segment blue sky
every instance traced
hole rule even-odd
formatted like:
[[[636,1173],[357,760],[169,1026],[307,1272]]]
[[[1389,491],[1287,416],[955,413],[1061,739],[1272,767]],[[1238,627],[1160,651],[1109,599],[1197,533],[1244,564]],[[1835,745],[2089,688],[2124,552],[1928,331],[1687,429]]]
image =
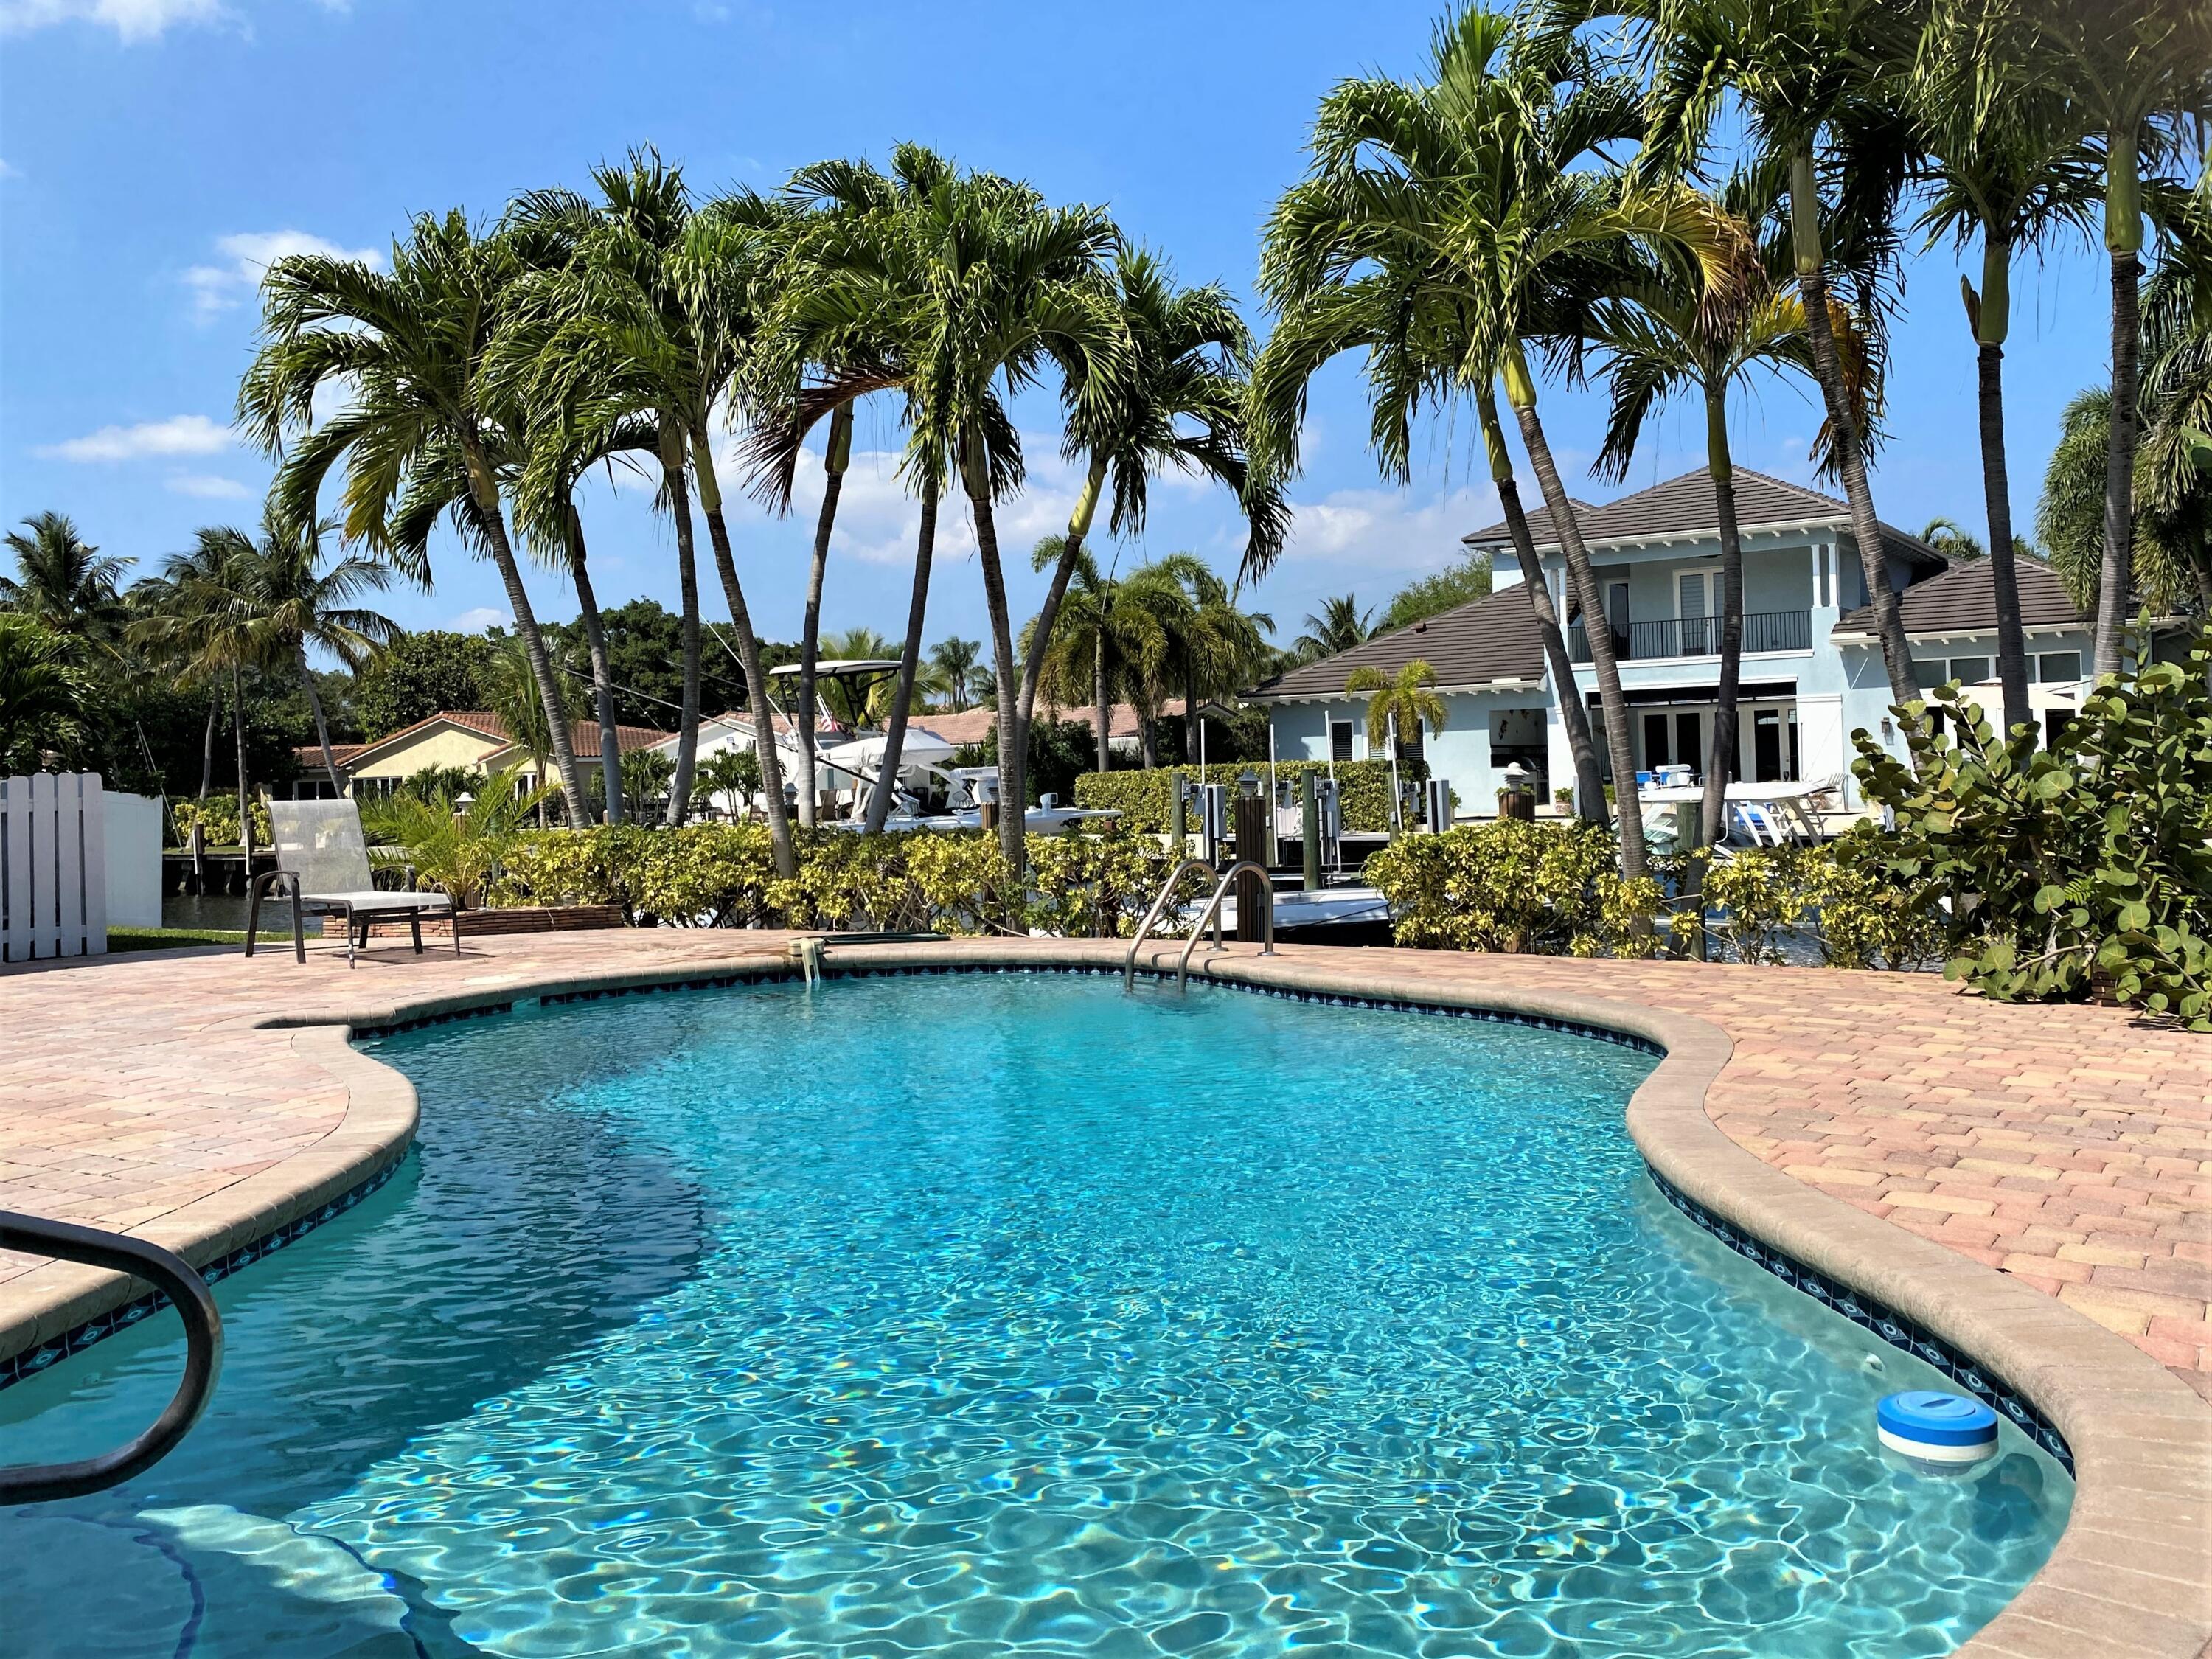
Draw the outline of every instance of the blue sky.
[[[1224,4],[807,6],[631,0],[623,6],[466,0],[0,0],[0,520],[51,507],[72,514],[88,539],[149,569],[204,523],[254,521],[269,466],[228,430],[237,377],[250,356],[258,263],[293,246],[380,253],[411,213],[459,205],[487,220],[519,189],[585,182],[590,164],[650,141],[703,190],[737,181],[771,188],[799,163],[921,139],[970,164],[1027,178],[1051,197],[1109,205],[1127,234],[1167,253],[1185,281],[1218,279],[1249,295],[1261,222],[1275,195],[1299,173],[1305,130],[1320,94],[1347,74],[1416,71],[1437,5]],[[1341,362],[1316,382],[1294,542],[1256,597],[1286,641],[1324,596],[1353,590],[1368,605],[1455,556],[1458,535],[1495,515],[1467,419],[1428,434],[1408,489],[1383,487],[1368,455],[1357,364]],[[1915,530],[1937,513],[1981,524],[1972,354],[1948,249],[1914,260],[1893,357],[1892,439],[1874,477],[1883,518]],[[2024,531],[2066,399],[2106,374],[2104,261],[2076,246],[2017,277],[2008,401],[2015,519]],[[889,469],[899,437],[886,415],[864,415],[828,586],[825,625],[903,628],[913,513]],[[602,603],[643,592],[674,603],[673,537],[639,485],[596,493],[586,513]],[[736,526],[749,602],[766,634],[795,635],[812,516]],[[1017,606],[1034,607],[1025,548],[1063,521],[1072,489],[1047,402],[1018,411],[1032,441],[1030,490],[1000,519]],[[1816,414],[1805,388],[1771,381],[1733,418],[1737,463],[1800,480]],[[1231,569],[1241,532],[1224,496],[1170,483],[1156,488],[1149,530],[1121,559],[1188,548]],[[476,625],[506,614],[495,574],[447,542],[436,550],[434,592],[394,591],[384,607],[409,626]],[[942,537],[929,633],[984,636],[981,586],[964,525]],[[1619,493],[1583,476],[1601,428],[1597,395],[1551,391],[1545,412],[1572,490],[1589,500]],[[1634,487],[1703,463],[1696,411],[1662,421],[1635,463]],[[540,570],[531,585],[543,616],[574,614],[564,585]]]

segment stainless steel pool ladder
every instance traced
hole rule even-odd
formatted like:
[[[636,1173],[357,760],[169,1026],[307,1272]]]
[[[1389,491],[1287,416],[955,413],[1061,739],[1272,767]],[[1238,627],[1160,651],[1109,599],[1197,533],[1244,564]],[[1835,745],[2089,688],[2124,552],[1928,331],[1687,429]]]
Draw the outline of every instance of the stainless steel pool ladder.
[[[152,1425],[122,1447],[98,1456],[69,1462],[0,1468],[0,1505],[42,1502],[81,1496],[118,1484],[149,1468],[175,1448],[201,1416],[212,1394],[222,1358],[223,1341],[220,1316],[205,1281],[181,1256],[143,1240],[120,1234],[13,1212],[0,1211],[0,1248],[112,1269],[149,1281],[177,1308],[188,1342],[184,1376],[174,1396]]]
[[[1273,905],[1272,882],[1266,866],[1252,860],[1237,862],[1221,876],[1202,910],[1179,961],[1177,988],[1185,988],[1190,958],[1209,921],[1213,927],[1215,948],[1223,947],[1220,911],[1223,902],[1238,875],[1249,872],[1258,877],[1261,895],[1262,955],[1273,955]],[[1204,860],[1186,857],[1171,872],[1138,929],[1125,957],[1125,989],[1132,988],[1139,950],[1179,886],[1183,876],[1194,867],[1212,875],[1214,867]],[[1247,919],[1240,916],[1240,930]]]

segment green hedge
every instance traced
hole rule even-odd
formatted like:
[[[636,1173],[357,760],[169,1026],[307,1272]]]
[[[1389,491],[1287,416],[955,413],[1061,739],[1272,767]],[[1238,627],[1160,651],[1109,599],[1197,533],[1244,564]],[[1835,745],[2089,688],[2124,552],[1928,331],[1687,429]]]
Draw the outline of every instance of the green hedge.
[[[1266,762],[1237,762],[1204,767],[1185,766],[1084,775],[1074,781],[1075,801],[1079,807],[1118,809],[1123,828],[1143,833],[1164,834],[1171,830],[1172,780],[1179,775],[1194,786],[1201,782],[1224,783],[1235,791],[1242,776],[1249,771],[1265,779],[1269,769]],[[1383,833],[1389,830],[1391,764],[1385,759],[1336,763],[1333,769],[1338,781],[1345,830],[1358,832]],[[1326,777],[1333,769],[1327,762],[1279,761],[1273,769],[1278,780],[1293,780],[1308,772]],[[1410,759],[1401,765],[1400,775],[1407,783],[1418,785],[1428,775],[1425,763]],[[1192,804],[1189,827],[1194,832],[1198,826],[1196,803]]]
[[[1537,823],[1508,818],[1455,829],[1444,834],[1401,836],[1368,861],[1365,877],[1390,901],[1395,942],[1410,946],[1534,954],[1650,955],[1659,947],[1651,925],[1664,899],[1656,880],[1626,881],[1620,874],[1617,844],[1610,830],[1571,819]]]
[[[173,799],[171,804],[180,845],[188,847],[192,827],[204,811],[207,847],[235,847],[240,845],[240,833],[235,792],[209,796],[204,810],[198,799]],[[257,799],[252,807],[257,848],[265,848],[274,844],[267,806]]]
[[[658,921],[688,926],[760,926],[1024,935],[1034,930],[1065,936],[1127,937],[1165,875],[1166,855],[1149,839],[1120,828],[1102,835],[1030,836],[1028,879],[1015,879],[992,836],[972,832],[864,836],[831,830],[796,832],[799,873],[789,880],[778,877],[764,825],[694,824],[676,830],[630,825],[524,833],[503,847],[493,905],[619,904],[630,921]]]

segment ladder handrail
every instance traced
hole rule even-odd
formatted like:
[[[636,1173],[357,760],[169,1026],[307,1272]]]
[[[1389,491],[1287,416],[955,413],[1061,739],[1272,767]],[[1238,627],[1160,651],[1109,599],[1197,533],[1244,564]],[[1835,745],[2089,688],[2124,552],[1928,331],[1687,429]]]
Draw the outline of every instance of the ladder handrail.
[[[1134,970],[1139,951],[1151,930],[1157,922],[1185,873],[1194,867],[1209,874],[1213,873],[1214,866],[1204,860],[1186,855],[1176,866],[1168,877],[1137,931],[1125,957],[1125,989],[1133,988]]]
[[[0,1506],[82,1496],[122,1482],[149,1468],[175,1448],[203,1413],[213,1390],[223,1349],[221,1317],[205,1281],[183,1258],[140,1238],[18,1212],[0,1211],[0,1248],[104,1267],[149,1281],[179,1309],[187,1341],[185,1372],[175,1395],[152,1425],[124,1446],[97,1456],[64,1463],[0,1467]]]
[[[1186,988],[1189,962],[1209,921],[1214,922],[1217,948],[1221,945],[1218,915],[1223,902],[1237,877],[1247,871],[1257,875],[1263,900],[1261,906],[1262,956],[1273,955],[1273,897],[1270,873],[1265,865],[1249,859],[1237,861],[1220,878],[1187,943],[1179,963],[1177,980],[1178,991]],[[1240,933],[1249,920],[1239,913]]]

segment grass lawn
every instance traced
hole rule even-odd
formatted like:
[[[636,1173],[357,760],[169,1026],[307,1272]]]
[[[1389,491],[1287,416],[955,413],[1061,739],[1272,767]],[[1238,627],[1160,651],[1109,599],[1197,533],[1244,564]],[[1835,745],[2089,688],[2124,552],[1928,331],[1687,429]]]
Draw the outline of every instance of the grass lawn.
[[[198,945],[243,945],[246,932],[202,928],[110,928],[106,936],[110,952],[168,949]],[[292,937],[288,926],[283,932],[264,929],[258,933],[259,940],[290,943]]]

